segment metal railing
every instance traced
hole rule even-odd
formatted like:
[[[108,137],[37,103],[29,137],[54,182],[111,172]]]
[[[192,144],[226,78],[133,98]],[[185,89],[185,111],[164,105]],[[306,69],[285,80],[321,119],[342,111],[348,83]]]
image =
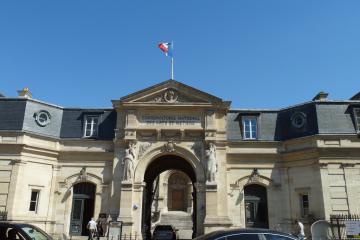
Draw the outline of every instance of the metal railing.
[[[330,223],[333,239],[345,240],[348,239],[355,239],[347,235],[345,221],[360,221],[360,215],[356,214],[342,214],[338,215],[330,215]]]

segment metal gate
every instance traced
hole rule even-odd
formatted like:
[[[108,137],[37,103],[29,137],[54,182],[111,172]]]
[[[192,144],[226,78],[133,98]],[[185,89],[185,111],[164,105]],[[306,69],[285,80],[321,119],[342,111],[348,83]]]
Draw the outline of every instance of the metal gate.
[[[349,215],[343,214],[345,215],[330,215],[330,222],[333,239],[337,239],[342,240],[360,238],[357,236],[349,235],[346,230],[346,222],[349,221],[356,221],[360,222],[360,215],[352,214],[354,215]]]

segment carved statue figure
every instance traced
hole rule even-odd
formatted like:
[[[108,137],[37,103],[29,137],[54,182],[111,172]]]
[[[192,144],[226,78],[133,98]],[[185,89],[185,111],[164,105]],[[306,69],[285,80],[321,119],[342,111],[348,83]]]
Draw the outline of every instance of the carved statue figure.
[[[127,149],[125,149],[125,156],[124,156],[122,164],[123,164],[123,181],[130,181],[132,178],[133,171],[134,167],[135,153],[136,144],[132,142],[130,142]]]
[[[167,152],[174,152],[175,150],[176,143],[173,142],[173,140],[169,140],[165,145],[164,143],[164,150]]]
[[[171,103],[177,102],[178,96],[174,90],[169,90],[165,92],[164,97],[165,101]]]
[[[214,182],[215,180],[215,174],[217,170],[216,153],[216,148],[214,144],[213,143],[209,143],[209,147],[206,151],[205,149],[206,166],[207,173],[206,171],[206,178],[207,182]]]

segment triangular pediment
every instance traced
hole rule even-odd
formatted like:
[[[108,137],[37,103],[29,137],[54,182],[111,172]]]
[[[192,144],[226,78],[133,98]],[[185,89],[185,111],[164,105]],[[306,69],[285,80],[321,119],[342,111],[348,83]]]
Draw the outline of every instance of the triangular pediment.
[[[185,104],[218,105],[223,103],[222,99],[189,86],[174,80],[168,80],[161,83],[154,85],[150,87],[125,96],[120,99],[120,102],[124,104],[129,103],[142,104],[140,103],[153,104],[180,104],[178,105]]]

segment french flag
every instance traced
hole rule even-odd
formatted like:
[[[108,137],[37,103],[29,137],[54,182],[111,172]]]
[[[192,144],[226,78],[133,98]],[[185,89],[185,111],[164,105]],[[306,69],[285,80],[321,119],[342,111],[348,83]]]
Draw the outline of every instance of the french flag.
[[[173,44],[171,43],[162,42],[158,44],[158,46],[165,54],[167,56],[173,57]]]

